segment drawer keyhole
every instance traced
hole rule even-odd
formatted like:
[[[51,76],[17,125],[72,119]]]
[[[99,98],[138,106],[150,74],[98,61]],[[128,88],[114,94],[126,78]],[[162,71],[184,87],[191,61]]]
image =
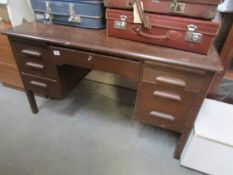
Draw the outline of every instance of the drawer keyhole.
[[[87,60],[89,61],[89,62],[93,60],[93,56],[89,56]]]

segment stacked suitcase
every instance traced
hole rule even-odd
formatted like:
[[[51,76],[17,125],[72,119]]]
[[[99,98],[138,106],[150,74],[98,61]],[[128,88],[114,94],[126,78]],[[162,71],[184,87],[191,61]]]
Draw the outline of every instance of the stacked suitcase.
[[[209,49],[215,37],[218,33],[220,26],[220,18],[217,14],[217,7],[221,0],[104,0],[105,5],[108,9],[106,10],[107,28],[107,35],[111,37],[115,37],[153,44],[171,47],[178,49],[185,50],[202,54],[208,54]]]
[[[48,23],[51,23],[67,25],[78,27],[97,29],[105,28],[105,11],[104,4],[102,0],[31,0],[31,4],[35,14],[36,20]]]
[[[103,0],[77,0],[31,0],[31,4],[37,20],[40,21],[59,24],[69,25],[77,27],[100,29],[105,27],[105,16],[107,20],[107,35],[111,37],[115,37],[153,44],[160,45],[203,54],[208,54],[209,49],[215,37],[218,33],[220,26],[220,18],[217,14],[217,6],[223,0]],[[105,7],[108,8],[105,15]]]

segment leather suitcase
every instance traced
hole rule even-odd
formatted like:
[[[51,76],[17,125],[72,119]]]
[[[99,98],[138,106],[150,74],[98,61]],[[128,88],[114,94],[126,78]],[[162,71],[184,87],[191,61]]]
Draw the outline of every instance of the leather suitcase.
[[[89,28],[98,29],[105,28],[105,10],[103,1],[97,0],[87,0],[83,1],[77,0],[57,0],[53,1],[49,0],[31,0],[31,4],[34,11],[36,20],[39,21],[50,23],[60,24],[73,26],[78,27]]]
[[[142,42],[159,45],[185,50],[197,53],[207,54],[210,47],[213,42],[214,38],[218,33],[220,26],[220,17],[218,14],[213,21],[200,20],[188,18],[172,16],[144,13],[145,22],[143,19],[143,24],[133,23],[133,12],[125,10],[107,9],[106,13],[107,23],[107,35],[110,37],[114,37]]]
[[[145,12],[152,12],[164,14],[174,15],[178,15],[191,17],[208,19],[212,19],[216,16],[217,8],[218,4],[220,4],[222,0],[105,0],[104,2],[106,7],[111,8],[128,9],[132,9],[135,2],[140,1],[138,2],[142,1],[143,3],[144,8]]]

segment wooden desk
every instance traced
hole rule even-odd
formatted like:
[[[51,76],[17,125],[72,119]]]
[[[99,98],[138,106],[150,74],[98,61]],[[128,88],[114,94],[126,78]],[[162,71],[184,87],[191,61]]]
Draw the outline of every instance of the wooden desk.
[[[175,157],[179,158],[192,127],[198,112],[207,93],[216,72],[222,71],[222,66],[216,50],[212,47],[208,56],[201,55],[188,52],[124,40],[106,37],[106,30],[90,30],[38,23],[25,23],[24,25],[2,32],[8,36],[24,83],[27,96],[33,112],[37,114],[38,110],[34,97],[34,92],[38,92],[50,96],[60,98],[64,97],[72,88],[81,79],[92,69],[96,69],[108,72],[113,72],[122,75],[131,80],[138,81],[138,86],[137,99],[135,109],[135,118],[140,121],[177,132],[182,134],[175,152]]]

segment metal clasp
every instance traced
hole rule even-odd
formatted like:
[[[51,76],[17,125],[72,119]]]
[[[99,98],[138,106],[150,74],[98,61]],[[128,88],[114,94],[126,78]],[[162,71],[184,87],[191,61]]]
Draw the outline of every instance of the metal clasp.
[[[203,34],[195,32],[196,31],[198,27],[194,25],[190,24],[192,25],[188,25],[187,28],[188,31],[187,31],[185,39],[186,39],[186,41],[197,43],[201,43],[203,39]]]
[[[79,14],[78,16],[75,12],[74,5],[73,3],[69,3],[69,16],[70,16],[68,20],[68,22],[79,23],[81,22],[81,18]]]
[[[46,11],[44,15],[45,20],[46,20],[50,23],[52,23],[52,18],[51,11],[52,11],[50,6],[50,2],[48,1],[45,2],[46,7]]]
[[[114,28],[116,29],[125,30],[126,29],[127,21],[126,23],[127,19],[127,16],[123,15],[120,16],[120,21],[118,20],[117,19],[114,23]]]
[[[185,3],[178,2],[178,0],[171,0],[170,5],[170,11],[174,13],[179,13],[183,14],[185,9]]]

